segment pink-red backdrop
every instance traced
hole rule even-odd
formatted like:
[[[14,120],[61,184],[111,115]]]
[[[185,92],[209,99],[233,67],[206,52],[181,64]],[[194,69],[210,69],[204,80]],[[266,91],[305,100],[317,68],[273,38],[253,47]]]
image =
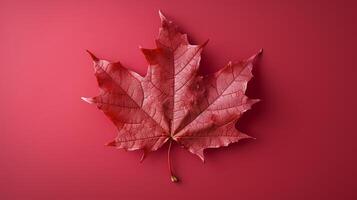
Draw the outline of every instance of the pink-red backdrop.
[[[173,200],[208,199],[356,199],[356,149],[356,58],[356,3],[345,1],[223,1],[163,1],[39,1],[0,0],[0,7],[0,163],[0,200],[35,199],[104,199],[168,199]],[[139,163],[140,153],[117,150],[103,145],[116,136],[115,128],[105,116],[94,107],[81,101],[79,97],[96,95],[98,91],[90,57],[85,53],[85,49],[90,49],[99,56],[114,61],[119,60],[129,68],[144,74],[147,65],[137,46],[153,47],[159,24],[158,9],[160,9],[188,33],[192,42],[201,43],[209,38],[210,42],[204,50],[203,61],[204,72],[213,72],[229,61],[246,58],[263,47],[265,51],[261,61],[254,71],[256,76],[249,86],[248,95],[263,100],[241,119],[238,127],[258,139],[253,141],[245,141],[225,148],[206,151],[207,161],[205,165],[196,157],[175,145],[172,153],[173,164],[178,176],[182,178],[181,184],[173,184],[169,181],[166,159],[167,146],[151,154],[143,164]]]

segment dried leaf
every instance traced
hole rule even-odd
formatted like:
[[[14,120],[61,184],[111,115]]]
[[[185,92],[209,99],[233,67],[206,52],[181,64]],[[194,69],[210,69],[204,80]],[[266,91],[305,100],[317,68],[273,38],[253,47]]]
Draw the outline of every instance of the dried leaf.
[[[252,68],[255,60],[262,50],[248,59],[235,63],[229,62],[225,67],[213,74],[205,76],[200,75],[199,70],[202,49],[207,42],[201,45],[193,45],[188,43],[187,36],[178,31],[178,27],[171,21],[167,20],[160,12],[161,25],[155,49],[141,49],[149,65],[145,78],[123,66],[119,62],[115,63],[100,59],[88,51],[94,61],[94,69],[100,90],[100,94],[92,98],[81,98],[86,102],[94,104],[108,116],[118,129],[118,136],[107,145],[131,151],[140,149],[144,151],[143,159],[147,153],[158,149],[166,142],[170,142],[168,156],[169,158],[172,141],[176,142],[192,153],[200,157],[204,162],[204,149],[225,146],[242,139],[251,137],[241,132],[235,128],[235,124],[242,114],[251,108],[253,104],[260,100],[250,99],[245,95],[248,81],[252,78]],[[172,174],[170,160],[168,158],[171,181],[177,182],[177,178]]]

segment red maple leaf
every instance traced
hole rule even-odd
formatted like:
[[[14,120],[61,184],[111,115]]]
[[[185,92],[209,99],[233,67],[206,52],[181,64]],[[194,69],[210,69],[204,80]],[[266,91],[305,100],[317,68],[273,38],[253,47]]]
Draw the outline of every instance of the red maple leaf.
[[[199,65],[202,50],[206,43],[202,45],[195,45],[189,44],[186,34],[182,34],[174,23],[168,20],[160,13],[161,25],[155,49],[141,49],[149,65],[145,78],[118,63],[99,59],[88,51],[93,60],[95,73],[100,89],[100,94],[92,98],[81,98],[86,102],[95,104],[108,116],[118,129],[118,136],[107,145],[131,151],[140,149],[144,150],[143,159],[148,152],[157,150],[169,141],[168,157],[169,169],[172,181],[176,183],[177,179],[172,173],[169,156],[172,142],[176,142],[192,153],[198,156],[204,161],[204,149],[225,146],[242,139],[251,137],[241,132],[235,128],[235,124],[242,114],[260,100],[250,99],[245,95],[248,81],[253,77],[251,71],[256,58],[262,51],[243,61],[235,63],[229,62],[225,67],[213,74],[204,76],[199,74]]]

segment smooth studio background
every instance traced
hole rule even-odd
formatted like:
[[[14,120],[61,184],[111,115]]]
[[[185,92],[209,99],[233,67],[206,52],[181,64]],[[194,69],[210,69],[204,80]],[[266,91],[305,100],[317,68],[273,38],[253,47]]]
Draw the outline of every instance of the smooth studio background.
[[[345,1],[185,1],[36,1],[0,0],[0,200],[36,199],[168,199],[173,200],[208,199],[357,199],[356,149],[356,61],[356,3]],[[167,146],[151,155],[140,165],[140,152],[126,152],[103,146],[116,135],[115,128],[105,116],[96,108],[81,101],[80,96],[95,96],[98,92],[90,58],[84,51],[89,49],[101,57],[114,61],[119,60],[129,68],[144,74],[147,65],[137,46],[153,47],[160,23],[158,12],[159,8],[180,26],[181,30],[188,33],[193,43],[202,43],[209,37],[210,41],[205,49],[202,62],[203,72],[213,72],[229,61],[246,58],[263,47],[265,51],[258,66],[254,70],[255,78],[249,85],[249,96],[263,100],[241,119],[238,127],[258,139],[253,141],[245,141],[221,149],[207,150],[205,165],[195,156],[177,146],[173,150],[172,155],[175,171],[182,180],[180,184],[173,184],[169,181],[166,157]]]

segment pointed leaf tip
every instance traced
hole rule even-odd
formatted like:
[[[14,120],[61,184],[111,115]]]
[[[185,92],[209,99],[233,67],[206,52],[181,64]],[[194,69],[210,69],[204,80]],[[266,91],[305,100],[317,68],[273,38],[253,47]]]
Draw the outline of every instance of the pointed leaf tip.
[[[256,57],[260,56],[263,52],[263,48],[259,49],[259,51],[253,56]]]
[[[159,14],[161,21],[163,21],[167,20],[165,16],[164,15],[161,10],[159,10]]]
[[[257,53],[250,57],[247,61],[249,62],[253,62],[254,63],[257,59],[263,52],[263,48],[261,48]]]
[[[91,98],[81,97],[82,100],[90,104],[93,104],[94,102],[95,101]]]
[[[112,141],[107,143],[106,142],[105,146],[116,146],[116,141]]]
[[[90,55],[93,60],[94,61],[98,61],[99,60],[93,53],[88,50],[85,51]]]
[[[204,152],[203,148],[202,150],[196,152],[195,154],[200,158],[203,163],[205,163]]]
[[[253,105],[261,101],[261,99],[252,99],[248,100],[250,101],[252,105]]]
[[[244,133],[241,133],[240,135],[240,139],[257,139],[255,137],[248,135]]]
[[[144,150],[142,155],[140,159],[140,163],[142,163],[145,159],[147,155],[148,152],[145,150]]]
[[[209,40],[208,38],[201,46],[202,47],[204,47],[208,44]]]

